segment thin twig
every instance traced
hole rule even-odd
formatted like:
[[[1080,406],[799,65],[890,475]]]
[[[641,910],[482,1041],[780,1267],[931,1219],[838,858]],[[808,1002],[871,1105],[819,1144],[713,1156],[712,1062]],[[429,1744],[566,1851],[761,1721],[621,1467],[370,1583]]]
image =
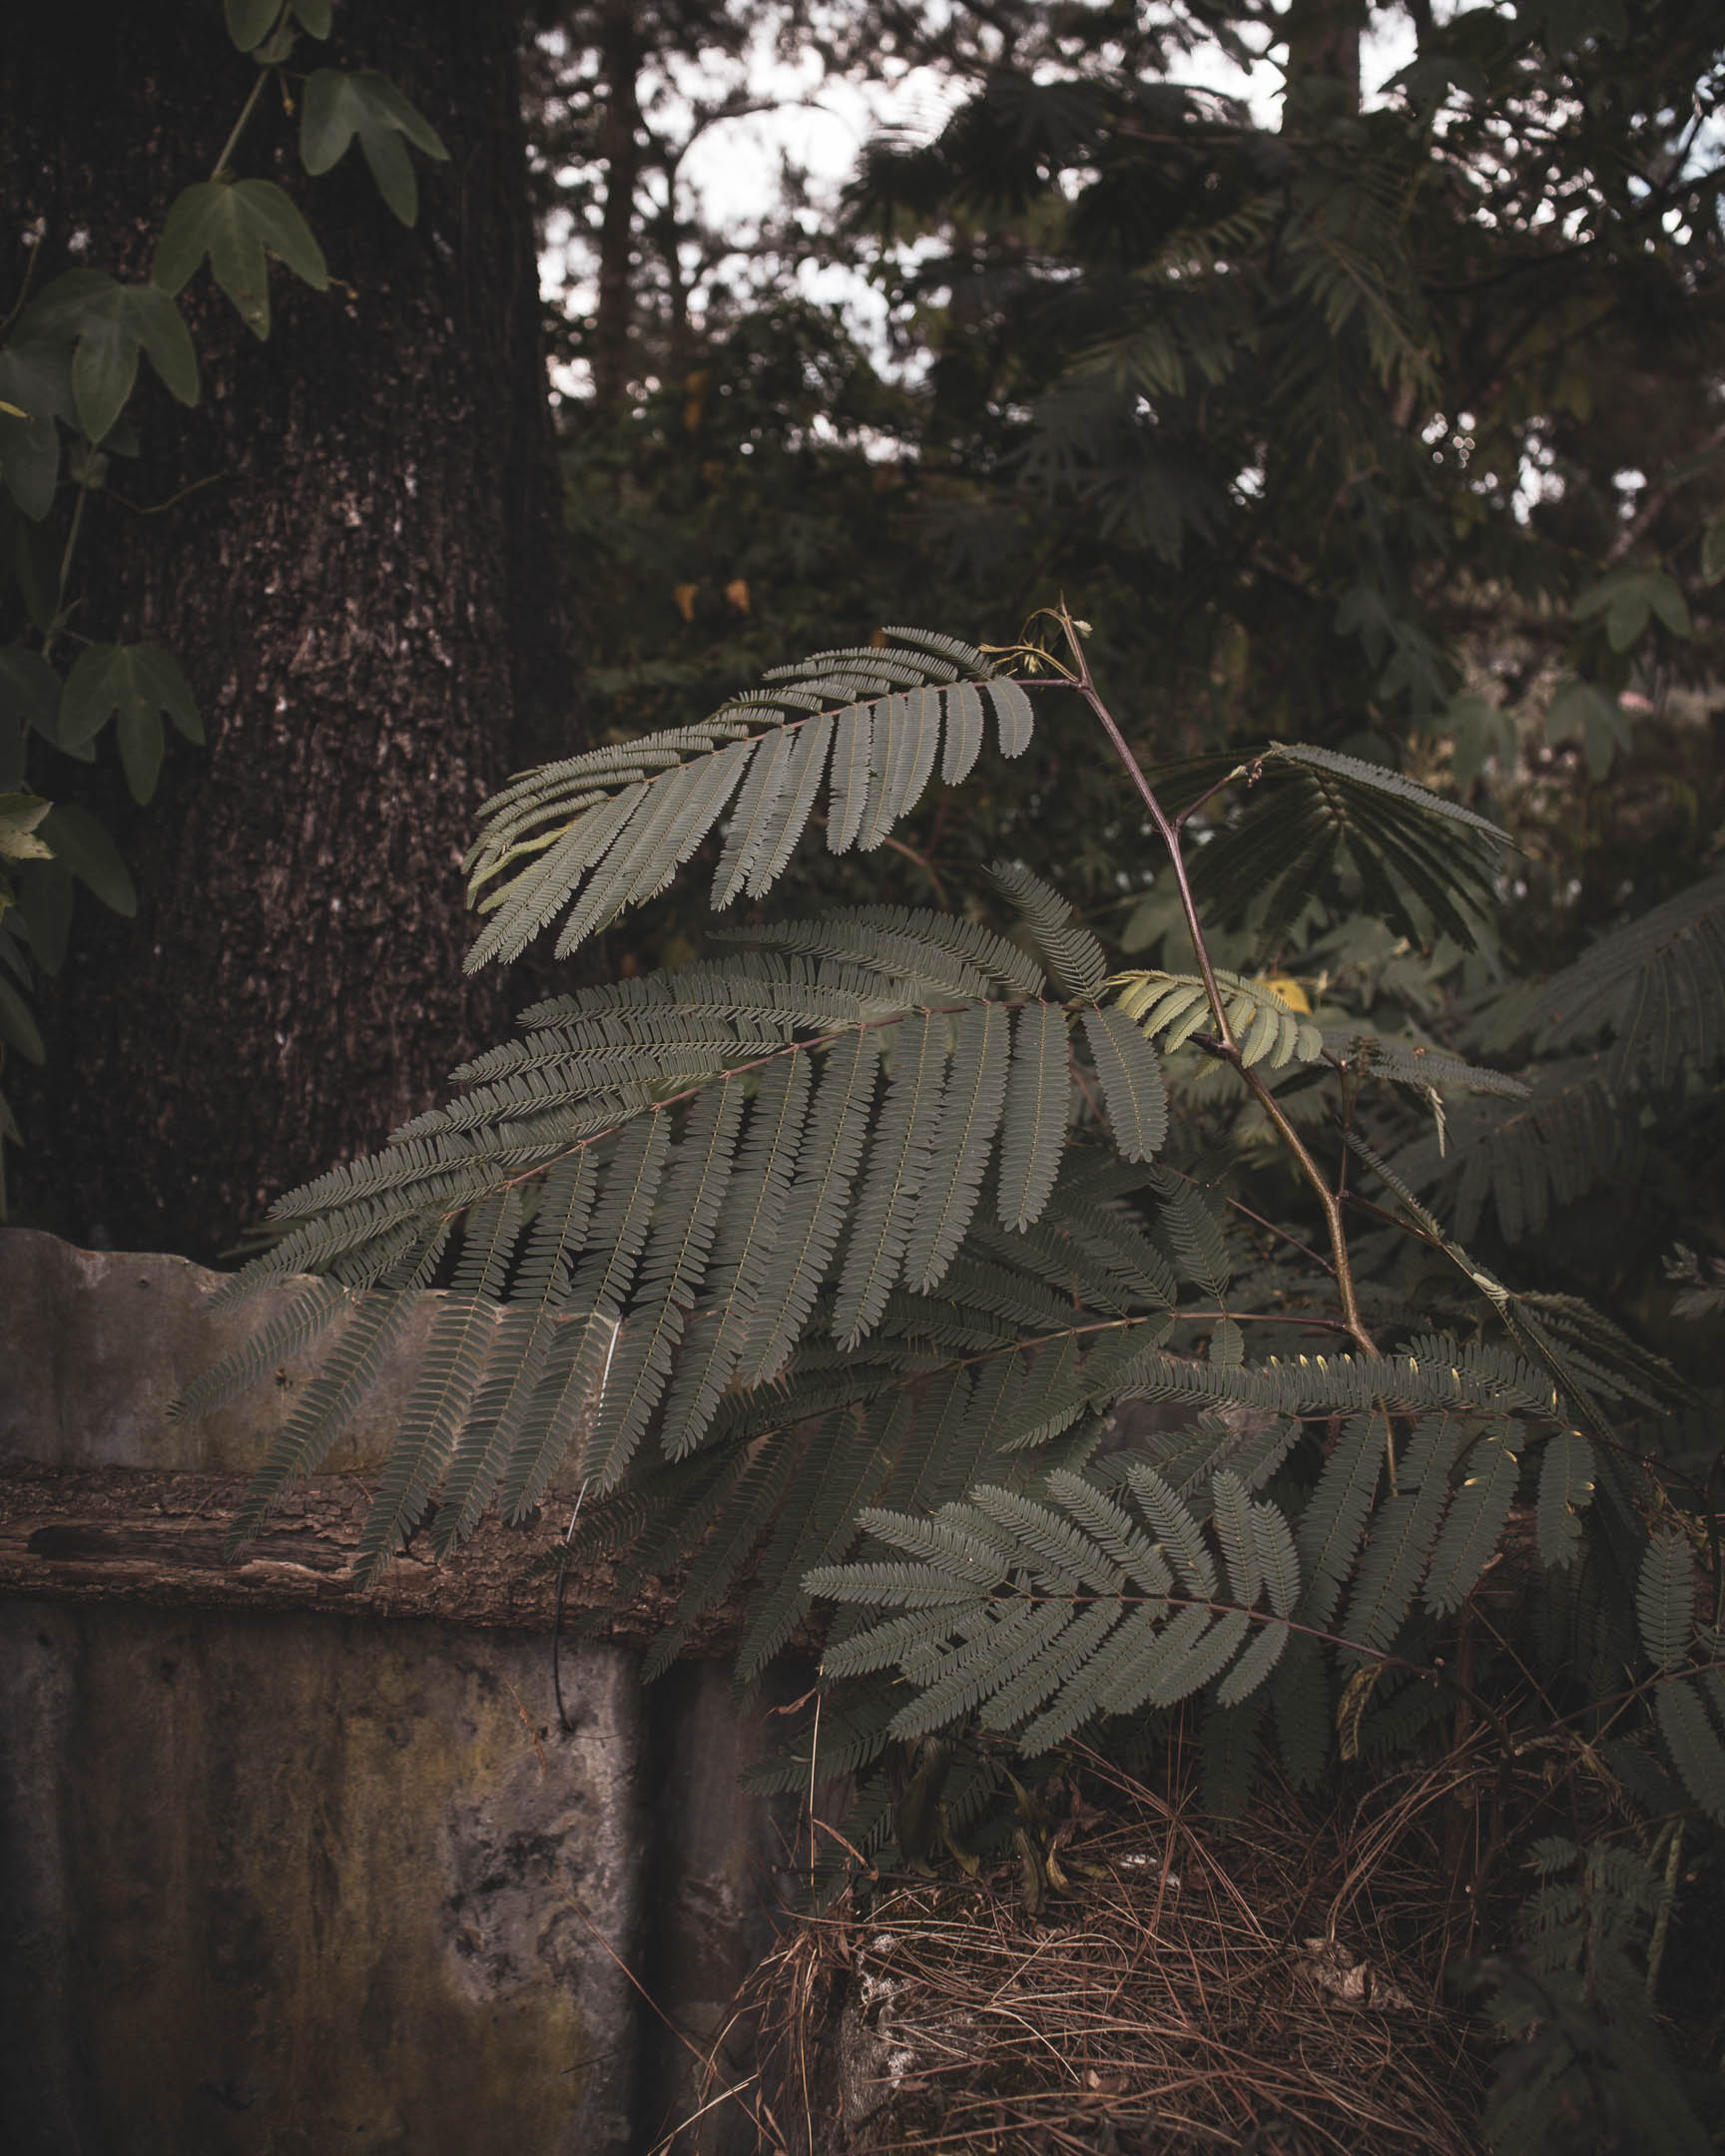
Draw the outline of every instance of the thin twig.
[[[1095,687],[1082,644],[1069,617],[1062,618],[1077,672],[1075,685],[1101,725],[1167,846],[1186,925],[1196,956],[1223,1055],[1255,1098],[1317,1198],[1325,1218],[1344,1327],[1366,1354],[1375,1358],[1381,1353],[1364,1322],[1357,1297],[1341,1204],[1306,1145],[1269,1088],[1245,1062],[1234,1038],[1213,968],[1183,854],[1180,831],[1167,814],[1121,731]]]

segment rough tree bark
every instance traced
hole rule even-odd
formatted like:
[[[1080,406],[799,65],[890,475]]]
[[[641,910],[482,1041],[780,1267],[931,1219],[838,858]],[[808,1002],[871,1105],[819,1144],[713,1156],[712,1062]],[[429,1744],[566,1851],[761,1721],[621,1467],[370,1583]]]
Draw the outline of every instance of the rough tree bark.
[[[1288,87],[1284,105],[1284,128],[1291,132],[1335,116],[1335,112],[1358,113],[1361,99],[1361,45],[1371,15],[1368,0],[1295,0],[1283,21],[1288,49]]]
[[[643,148],[638,76],[643,56],[634,0],[605,0],[599,23],[600,57],[606,103],[600,141],[606,165],[592,358],[595,401],[601,412],[618,416],[628,387],[628,364],[634,300],[635,197],[642,169]]]
[[[139,400],[143,456],[115,463],[113,487],[143,507],[198,488],[160,515],[102,504],[79,554],[85,635],[163,643],[186,665],[211,735],[208,752],[175,748],[154,805],[133,813],[108,780],[101,805],[135,869],[143,902],[131,925],[81,909],[68,965],[48,1010],[51,1065],[21,1106],[28,1125],[18,1213],[86,1241],[215,1257],[284,1188],[380,1138],[433,1097],[444,1075],[503,1015],[497,988],[463,986],[459,961],[469,933],[458,867],[479,801],[503,773],[572,745],[574,698],[516,63],[517,13],[507,0],[347,0],[327,47],[302,38],[289,67],[378,67],[441,131],[451,164],[421,167],[421,218],[409,232],[383,206],[355,148],[328,179],[307,182],[293,154],[293,123],[267,93],[235,162],[288,188],[321,240],[337,286],[317,295],[274,268],[275,331],[260,345],[202,273],[186,294],[205,377],[202,404],[186,414],[147,380]],[[120,10],[27,8],[0,39],[0,292],[17,290],[21,229],[43,220],[43,277],[76,260],[144,278],[169,202],[210,170],[253,80],[214,6],[140,0]],[[64,762],[48,788],[64,799],[91,782]]]

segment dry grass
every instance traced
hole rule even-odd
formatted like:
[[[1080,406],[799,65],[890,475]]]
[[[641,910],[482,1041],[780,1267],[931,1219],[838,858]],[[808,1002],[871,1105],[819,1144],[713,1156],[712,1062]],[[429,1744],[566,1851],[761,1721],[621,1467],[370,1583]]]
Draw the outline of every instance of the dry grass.
[[[759,2082],[751,2100],[762,2150],[790,2156],[878,2156],[908,2150],[1141,2156],[1191,2150],[1281,2151],[1288,2156],[1473,2156],[1481,2072],[1464,2023],[1438,1995],[1442,1964],[1457,1946],[1434,1829],[1473,1794],[1469,1769],[1454,1765],[1394,1784],[1348,1819],[1316,1815],[1287,1791],[1226,1840],[1204,1829],[1189,1801],[1117,1778],[1105,1813],[1081,1807],[1053,1839],[1070,1887],[1034,1919],[1024,1912],[1016,1866],[977,1881],[883,1884],[792,1924],[742,2002],[761,2030]]]

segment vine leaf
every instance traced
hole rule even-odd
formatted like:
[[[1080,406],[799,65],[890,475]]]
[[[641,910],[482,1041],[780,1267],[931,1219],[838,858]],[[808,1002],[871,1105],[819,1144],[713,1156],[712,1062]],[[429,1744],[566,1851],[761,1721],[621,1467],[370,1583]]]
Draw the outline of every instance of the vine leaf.
[[[272,321],[267,256],[275,256],[312,289],[326,290],[329,276],[322,251],[298,210],[279,186],[259,179],[222,179],[196,184],[182,192],[169,211],[155,259],[152,281],[168,294],[178,295],[208,256],[217,282],[233,302],[247,326],[262,340],[269,336]]]
[[[370,69],[350,73],[320,68],[306,82],[301,107],[299,149],[305,172],[318,177],[340,161],[356,137],[383,201],[404,226],[413,227],[419,211],[416,175],[404,144],[410,144],[428,158],[447,163],[449,153],[434,128],[386,77]]]
[[[20,322],[20,333],[73,341],[71,384],[78,422],[93,442],[101,442],[110,432],[133,391],[142,351],[172,394],[185,406],[197,404],[200,387],[196,354],[188,328],[173,298],[157,284],[124,284],[105,271],[91,269],[67,270],[45,287]]]
[[[61,746],[72,749],[93,739],[112,718],[116,721],[121,759],[133,798],[142,806],[153,797],[164,754],[163,714],[167,716],[188,740],[201,744],[205,738],[195,699],[177,660],[158,646],[101,644],[88,647],[76,662],[63,690],[59,721]]]

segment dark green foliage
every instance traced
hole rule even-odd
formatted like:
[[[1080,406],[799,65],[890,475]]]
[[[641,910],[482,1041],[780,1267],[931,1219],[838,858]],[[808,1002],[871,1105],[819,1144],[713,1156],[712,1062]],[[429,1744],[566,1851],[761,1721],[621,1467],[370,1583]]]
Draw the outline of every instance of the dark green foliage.
[[[1529,1862],[1541,1883],[1521,1908],[1522,1941],[1514,1952],[1478,1964],[1473,1979],[1488,1991],[1486,2010],[1505,2035],[1522,2039],[1502,2061],[1485,2120],[1493,2148],[1512,2152],[1562,2146],[1572,2126],[1584,2120],[1592,2147],[1699,2153],[1715,2145],[1687,2098],[1649,1997],[1658,1963],[1649,1971],[1649,1934],[1658,1935],[1671,1900],[1671,1884],[1633,1850],[1596,1845],[1583,1851],[1567,1840],[1551,1838],[1535,1843]]]
[[[437,1499],[436,1548],[450,1550],[493,1500],[518,1517],[560,1477],[586,1490],[573,1549],[605,1550],[623,1595],[670,1571],[682,1587],[655,1671],[738,1580],[753,1581],[738,1666],[753,1677],[825,1603],[827,1697],[853,1700],[841,1755],[862,1770],[899,1744],[958,1745],[979,1807],[1008,1748],[1037,1757],[1088,1731],[1141,1747],[1196,1705],[1214,1801],[1240,1803],[1266,1744],[1298,1785],[1433,1746],[1454,1712],[1485,1718],[1508,1763],[1614,1700],[1620,1783],[1687,1792],[1698,1820],[1725,1822],[1725,1702],[1674,1483],[1654,1479],[1648,1433],[1691,1396],[1673,1367],[1573,1294],[1517,1294],[1447,1232],[1388,1150],[1448,1095],[1520,1113],[1519,1084],[1436,1042],[1367,1025],[1369,999],[1304,1013],[1298,979],[1210,970],[1197,914],[1197,974],[1109,974],[1102,945],[1048,886],[1011,864],[994,875],[1019,924],[882,904],[728,929],[719,956],[543,1001],[380,1152],[332,1171],[278,1207],[285,1236],[223,1292],[227,1299],[307,1268],[327,1273],[188,1396],[202,1412],[327,1326],[341,1328],[248,1498],[248,1527],[323,1454],[434,1279],[443,1291],[361,1544],[369,1577]],[[898,630],[893,650],[827,653],[702,727],[598,752],[517,783],[492,818],[478,873],[500,885],[498,951],[564,914],[564,942],[657,888],[698,826],[719,829],[718,903],[783,869],[821,783],[840,843],[883,833],[955,739],[964,765],[987,697],[1003,748],[1021,748],[1025,714],[970,648]],[[1292,826],[1305,874],[1332,877],[1345,830],[1360,886],[1394,930],[1446,917],[1425,884],[1441,872],[1454,905],[1482,903],[1485,826],[1398,776],[1305,750],[1227,838],[1239,886],[1273,889]],[[869,1852],[913,1830],[866,1776],[855,1829]],[[1569,2024],[1538,2074],[1563,2089],[1583,2037]],[[1314,853],[1309,779],[1330,834]],[[1119,1443],[1117,1416],[1155,1419]],[[1606,2050],[1629,2023],[1608,2007]]]

